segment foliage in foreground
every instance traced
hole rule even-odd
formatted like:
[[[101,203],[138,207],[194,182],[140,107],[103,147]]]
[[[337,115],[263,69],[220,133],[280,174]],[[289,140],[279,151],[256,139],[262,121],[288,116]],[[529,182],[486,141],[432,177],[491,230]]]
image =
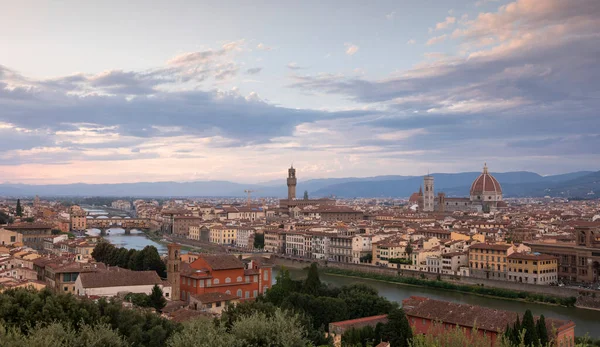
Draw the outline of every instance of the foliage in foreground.
[[[125,300],[130,302],[136,306],[141,307],[150,307],[154,308],[157,312],[161,312],[164,307],[166,306],[167,302],[166,298],[163,295],[163,290],[155,284],[150,295],[143,293],[130,293],[125,296]]]
[[[191,346],[212,347],[230,346],[237,347],[269,346],[276,347],[303,347],[308,345],[308,341],[298,315],[291,315],[277,308],[272,316],[261,312],[256,312],[238,317],[229,328],[224,324],[206,319],[200,319],[185,323],[183,331],[175,335],[168,341],[167,346],[172,347],[187,347]]]
[[[0,320],[8,331],[17,331],[26,336],[36,333],[39,329],[55,323],[63,325],[65,329],[72,328],[75,333],[80,333],[87,326],[95,326],[103,323],[112,329],[126,341],[130,346],[163,346],[171,335],[181,329],[180,325],[165,319],[154,313],[123,308],[119,301],[113,299],[109,300],[101,299],[96,302],[90,300],[78,298],[72,295],[60,293],[54,293],[47,289],[36,291],[32,289],[10,289],[0,294]]]

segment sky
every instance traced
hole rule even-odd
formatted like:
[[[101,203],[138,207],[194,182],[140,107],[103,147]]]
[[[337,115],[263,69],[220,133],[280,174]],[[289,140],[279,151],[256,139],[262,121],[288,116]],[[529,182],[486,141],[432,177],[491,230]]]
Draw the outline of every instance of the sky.
[[[492,172],[529,170],[545,175],[584,170],[600,170],[600,5],[597,0],[568,0],[320,1],[62,1],[0,0],[0,182],[37,184],[217,180],[257,183],[285,177],[292,162],[300,179],[389,175],[419,175],[429,172],[480,171],[485,161]]]

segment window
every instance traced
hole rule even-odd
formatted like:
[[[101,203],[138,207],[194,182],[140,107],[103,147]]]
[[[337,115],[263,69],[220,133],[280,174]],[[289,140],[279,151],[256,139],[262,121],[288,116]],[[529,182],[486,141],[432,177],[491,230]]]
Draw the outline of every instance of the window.
[[[217,307],[221,307],[221,302],[219,301],[217,302],[216,302],[215,306]]]
[[[219,283],[219,279],[214,279],[213,283],[214,285],[218,285]]]
[[[228,290],[227,289],[226,294],[230,294],[229,295],[232,293],[230,292],[232,291]]]
[[[240,276],[237,277],[237,282],[242,282],[242,277]]]
[[[16,242],[16,236],[11,236],[10,239],[11,244],[12,243]]]
[[[225,280],[225,283],[231,283],[231,278],[227,277]]]
[[[68,291],[68,287],[66,286],[62,289],[64,289],[64,291]]]
[[[256,290],[254,290],[253,293],[253,297],[255,297],[256,299],[258,291]]]
[[[207,279],[207,281],[206,286],[209,287],[211,286],[211,279]]]
[[[263,275],[263,280],[267,281],[268,279],[268,273],[265,269]]]
[[[195,279],[194,278],[192,283],[194,288],[195,287],[197,286],[197,280]]]
[[[240,299],[242,296],[242,291],[243,290],[239,289],[237,291],[237,295]]]
[[[251,292],[247,291],[245,293],[245,297],[247,300],[250,296],[250,293]]]

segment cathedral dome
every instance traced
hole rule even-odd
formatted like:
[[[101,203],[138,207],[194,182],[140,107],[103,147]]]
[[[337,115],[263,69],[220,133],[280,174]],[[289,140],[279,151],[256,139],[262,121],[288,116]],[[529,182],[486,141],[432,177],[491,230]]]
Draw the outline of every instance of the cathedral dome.
[[[486,200],[485,196],[495,196],[488,200],[497,200],[494,198],[502,195],[502,190],[500,185],[498,182],[488,171],[487,165],[485,165],[482,173],[472,184],[470,192],[471,197],[478,197],[474,200]]]

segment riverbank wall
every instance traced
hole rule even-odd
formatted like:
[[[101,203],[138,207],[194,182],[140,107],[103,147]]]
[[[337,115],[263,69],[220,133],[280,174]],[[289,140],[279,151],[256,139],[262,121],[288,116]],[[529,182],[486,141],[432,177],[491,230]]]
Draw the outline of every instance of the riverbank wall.
[[[561,297],[586,297],[591,302],[591,306],[600,305],[600,295],[596,298],[586,291],[569,288],[550,286],[542,286],[536,285],[494,280],[469,277],[463,277],[422,272],[418,271],[404,270],[367,265],[346,263],[330,262],[320,260],[302,259],[289,257],[278,255],[271,255],[272,262],[276,265],[293,268],[305,268],[314,262],[318,263],[320,267],[346,270],[359,272],[369,274],[374,274],[398,277],[409,277],[427,280],[440,280],[459,285],[470,285],[517,291]]]

